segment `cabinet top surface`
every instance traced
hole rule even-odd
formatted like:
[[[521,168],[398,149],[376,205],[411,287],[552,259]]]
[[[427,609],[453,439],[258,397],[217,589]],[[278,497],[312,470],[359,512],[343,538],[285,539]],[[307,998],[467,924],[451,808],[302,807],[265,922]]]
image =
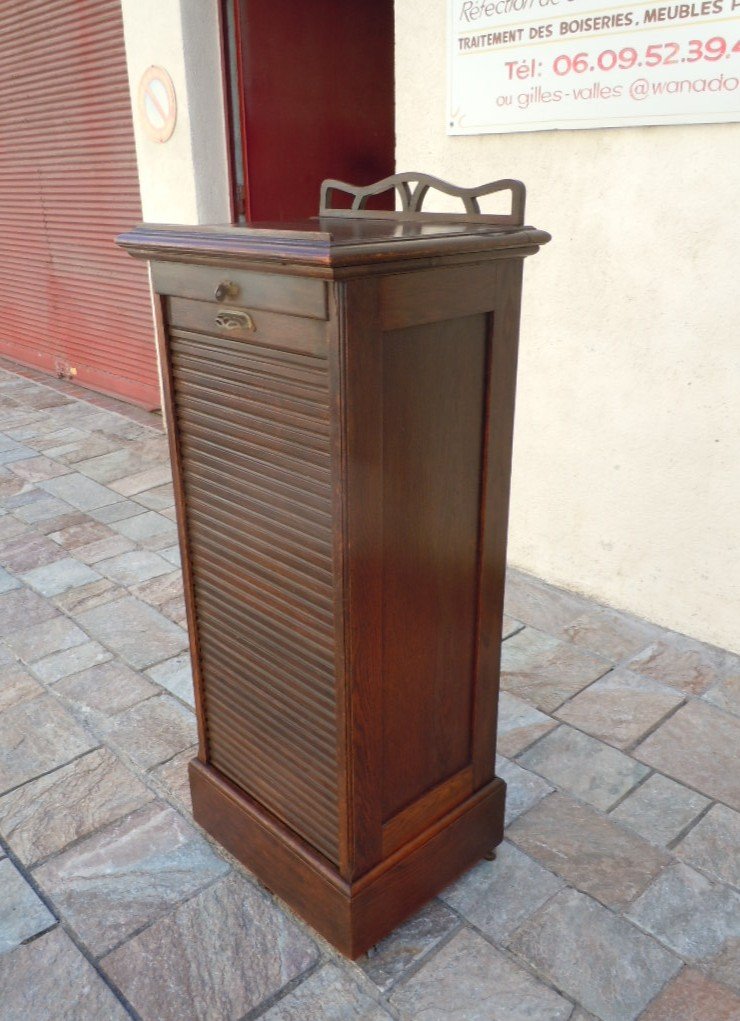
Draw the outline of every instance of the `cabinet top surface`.
[[[237,263],[260,262],[318,266],[330,269],[369,263],[388,262],[442,255],[510,250],[512,255],[529,255],[551,238],[546,232],[527,226],[510,227],[487,223],[469,223],[458,218],[439,215],[422,222],[392,217],[354,218],[350,216],[323,216],[297,223],[189,226],[143,224],[117,238],[118,243],[135,257],[166,261]]]

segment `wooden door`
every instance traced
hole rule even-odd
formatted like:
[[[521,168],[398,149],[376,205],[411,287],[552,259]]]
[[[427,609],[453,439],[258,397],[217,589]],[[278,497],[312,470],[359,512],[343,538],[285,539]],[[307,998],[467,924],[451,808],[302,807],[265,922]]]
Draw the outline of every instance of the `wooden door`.
[[[243,190],[234,207],[251,221],[291,221],[317,215],[320,183],[328,177],[364,184],[386,177],[394,171],[394,41],[393,0],[225,0],[231,7],[224,22],[233,24],[232,69],[232,112],[235,165],[243,179]]]

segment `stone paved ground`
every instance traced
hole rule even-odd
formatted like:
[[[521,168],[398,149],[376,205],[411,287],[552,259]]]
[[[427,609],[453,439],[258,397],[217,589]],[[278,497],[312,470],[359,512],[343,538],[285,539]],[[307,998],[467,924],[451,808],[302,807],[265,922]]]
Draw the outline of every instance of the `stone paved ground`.
[[[500,730],[500,773],[509,783],[507,838],[495,862],[483,862],[355,966],[339,958],[200,831],[190,819],[185,769],[196,739],[166,444],[156,419],[103,398],[83,403],[69,385],[56,388],[0,370],[0,670],[0,1021],[236,1021],[260,1017],[272,1021],[413,1021],[632,1021],[737,1021],[740,1016],[740,861],[740,772],[736,757],[740,732],[740,659],[512,572],[509,583]]]

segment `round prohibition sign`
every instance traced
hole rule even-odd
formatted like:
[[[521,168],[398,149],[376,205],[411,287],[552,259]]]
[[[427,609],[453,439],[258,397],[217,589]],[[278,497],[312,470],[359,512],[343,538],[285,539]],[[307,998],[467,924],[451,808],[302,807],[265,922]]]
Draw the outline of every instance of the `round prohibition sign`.
[[[150,66],[143,74],[138,87],[138,107],[144,128],[149,138],[156,142],[165,143],[172,135],[175,129],[177,114],[177,105],[174,87],[171,77],[164,68],[157,66]]]

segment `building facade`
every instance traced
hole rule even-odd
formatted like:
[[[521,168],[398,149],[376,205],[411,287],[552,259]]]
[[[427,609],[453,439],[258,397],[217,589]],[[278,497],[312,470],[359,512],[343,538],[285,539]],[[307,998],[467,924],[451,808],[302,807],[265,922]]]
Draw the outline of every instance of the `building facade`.
[[[740,123],[670,124],[521,134],[449,134],[446,107],[448,0],[395,0],[395,26],[382,21],[357,27],[370,66],[376,66],[376,101],[362,103],[336,77],[361,58],[325,0],[312,6],[327,28],[322,37],[349,55],[347,64],[330,72],[335,80],[334,93],[317,90],[314,111],[300,114],[305,147],[307,117],[320,138],[321,110],[350,111],[374,140],[356,163],[360,135],[348,132],[345,153],[327,148],[326,176],[380,178],[392,165],[388,135],[388,80],[395,80],[395,165],[400,170],[426,171],[463,185],[504,177],[524,179],[529,190],[528,220],[553,233],[553,243],[527,264],[515,440],[509,561],[532,574],[692,636],[740,652],[740,302],[734,246],[740,152]],[[278,72],[279,45],[261,67],[258,47],[245,65],[243,32],[270,33],[284,40],[286,60],[297,61],[302,37],[288,0],[278,0],[260,11],[265,17],[251,21],[247,3],[214,0],[121,0],[120,13],[130,100],[109,114],[120,133],[129,125],[126,155],[114,156],[119,167],[131,167],[135,145],[142,218],[153,222],[233,223],[246,208],[245,189],[254,191],[255,203],[266,187],[271,165],[283,181],[300,176],[302,155],[291,150],[290,116],[298,102],[287,93],[255,136],[258,91]],[[165,144],[148,135],[138,104],[141,79],[150,66],[165,68],[171,78],[177,102],[176,129]],[[15,229],[0,217],[11,246],[29,223],[38,236],[51,235],[20,162],[11,170],[22,215]],[[144,333],[149,329],[145,281],[131,282],[139,266],[121,259],[121,284],[134,303],[127,321]],[[125,202],[110,205],[109,236],[140,218],[129,181]],[[62,255],[28,248],[29,278],[47,281]],[[31,287],[4,294],[17,324],[35,314]],[[87,337],[110,337],[116,317],[102,327],[94,315]],[[5,355],[22,334],[5,326],[0,349]],[[118,262],[101,262],[97,274],[118,280]],[[111,17],[117,2],[74,6],[95,8]],[[100,385],[78,359],[78,379]],[[52,347],[41,345],[45,367],[54,369]],[[125,341],[143,366],[142,341]],[[260,163],[254,152],[274,145],[272,158]],[[372,85],[366,74],[355,76],[366,96]],[[107,364],[122,374],[121,352]],[[147,361],[149,394],[157,370]],[[351,0],[358,12],[374,6]],[[392,45],[395,59],[383,63]]]

